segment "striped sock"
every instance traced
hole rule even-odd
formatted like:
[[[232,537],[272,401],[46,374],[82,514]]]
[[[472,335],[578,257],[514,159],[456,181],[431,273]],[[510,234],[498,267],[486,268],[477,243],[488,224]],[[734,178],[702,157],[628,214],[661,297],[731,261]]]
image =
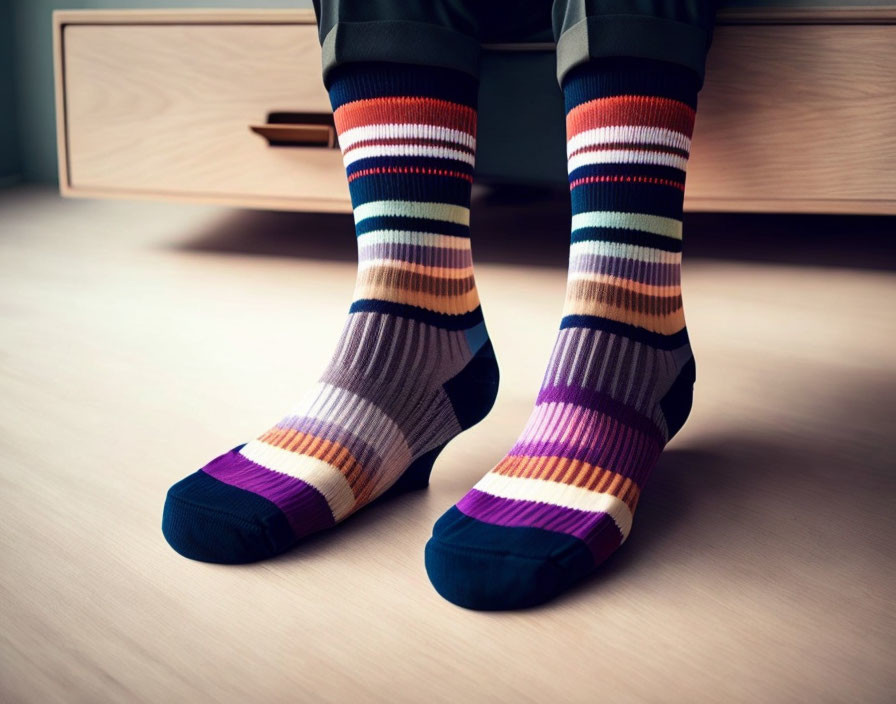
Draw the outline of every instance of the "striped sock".
[[[594,570],[627,538],[640,492],[666,443],[680,429],[690,410],[695,367],[686,331],[680,291],[681,227],[685,172],[696,108],[697,76],[670,64],[629,59],[604,59],[574,68],[564,82],[568,143],[568,165],[573,215],[569,274],[564,315],[536,405],[522,434],[507,456],[437,522],[426,552],[427,569],[436,589],[450,601],[471,608],[491,609],[525,607],[547,600]]]
[[[307,535],[332,526],[387,492],[426,486],[433,460],[448,441],[483,418],[490,409],[497,391],[498,373],[474,282],[468,225],[475,142],[477,82],[470,76],[446,69],[372,63],[345,65],[332,71],[328,85],[352,198],[359,257],[355,296],[334,356],[317,384],[283,420],[259,437],[224,454],[169,489],[162,528],[173,549],[192,559],[229,563],[253,561],[282,552]]]

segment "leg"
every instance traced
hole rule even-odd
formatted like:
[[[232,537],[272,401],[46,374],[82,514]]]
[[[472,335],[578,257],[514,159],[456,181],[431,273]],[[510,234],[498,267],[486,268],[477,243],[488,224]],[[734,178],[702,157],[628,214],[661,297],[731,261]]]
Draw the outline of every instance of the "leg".
[[[435,0],[431,2],[408,2],[401,0],[313,0],[322,50],[323,81],[328,85],[330,71],[337,66],[373,62],[387,62],[422,66],[450,68],[478,79],[480,50],[481,11],[475,0]]]
[[[170,545],[189,558],[217,562],[246,562],[282,553],[306,535],[329,528],[389,491],[425,487],[434,458],[449,440],[487,415],[497,392],[498,375],[473,276],[468,224],[475,142],[477,82],[476,65],[478,44],[455,29],[426,23],[427,17],[398,15],[322,26],[325,83],[329,91],[353,203],[359,262],[354,299],[334,355],[318,383],[282,420],[257,438],[222,455],[169,489],[162,526]],[[408,25],[457,51],[446,54],[420,48],[420,55],[452,66],[406,63]],[[384,4],[349,1],[319,5],[322,20],[356,8],[363,20],[369,7]],[[384,3],[398,12],[401,3]]]
[[[553,26],[557,47],[557,77],[562,87],[569,69],[594,59],[609,57],[650,59],[690,69],[698,76],[698,89],[702,87],[706,56],[711,44],[717,0],[571,0],[553,0]]]
[[[524,607],[545,601],[593,571],[626,540],[640,493],[665,444],[680,429],[690,410],[695,367],[686,331],[680,291],[681,227],[685,172],[702,72],[692,68],[687,51],[675,62],[653,58],[587,54],[602,49],[599,41],[583,44],[574,55],[564,34],[559,45],[578,59],[560,70],[566,105],[568,167],[573,211],[569,274],[564,317],[535,407],[519,440],[504,459],[436,523],[426,554],[427,568],[435,587],[448,599],[465,607],[489,609]],[[638,24],[629,17],[619,27],[620,34],[638,37]],[[601,36],[614,36],[614,19],[602,18],[608,26],[596,25]]]

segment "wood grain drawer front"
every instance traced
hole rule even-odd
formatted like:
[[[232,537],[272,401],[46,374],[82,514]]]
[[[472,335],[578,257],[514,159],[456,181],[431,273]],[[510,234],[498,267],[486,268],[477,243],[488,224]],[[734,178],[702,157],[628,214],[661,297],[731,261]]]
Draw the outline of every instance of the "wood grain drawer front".
[[[693,209],[724,210],[795,210],[807,212],[896,212],[896,24],[873,25],[815,25],[718,27],[710,55],[705,86],[700,95],[692,157],[689,165],[686,204]]]
[[[348,195],[339,149],[270,146],[248,126],[265,123],[269,111],[331,113],[330,103],[320,77],[320,50],[314,24],[208,24],[70,24],[63,29],[64,79],[69,187],[74,190],[181,197],[277,205],[277,201],[313,200],[316,208],[345,209]]]
[[[350,199],[338,148],[270,146],[248,126],[264,124],[270,112],[331,113],[320,75],[320,50],[312,11],[66,11],[56,14],[57,103],[62,193],[78,196],[134,196],[219,202],[230,205],[314,211],[351,211]],[[699,106],[685,205],[690,210],[896,213],[896,70],[896,10],[844,19],[856,24],[831,24],[839,19],[805,11],[806,21],[781,16],[782,25],[752,22],[725,26],[721,13]],[[501,79],[483,74],[483,86]],[[558,141],[556,158],[563,159],[563,147]]]

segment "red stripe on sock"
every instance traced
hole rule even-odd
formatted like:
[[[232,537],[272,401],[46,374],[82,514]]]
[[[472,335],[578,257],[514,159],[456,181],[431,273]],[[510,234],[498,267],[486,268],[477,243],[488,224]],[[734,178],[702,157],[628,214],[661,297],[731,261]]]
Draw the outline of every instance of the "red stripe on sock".
[[[568,138],[591,129],[613,126],[633,126],[660,127],[680,132],[691,137],[696,113],[691,107],[679,101],[663,98],[644,96],[617,96],[589,101],[573,108],[567,115],[566,121]]]
[[[470,107],[438,99],[419,97],[384,97],[355,101],[341,106],[334,113],[334,120],[337,131],[341,133],[353,128],[375,124],[424,124],[440,126],[463,131],[474,136],[476,127],[476,111]]]
[[[606,176],[590,176],[578,178],[570,182],[570,190],[582,185],[593,183],[614,182],[634,182],[668,186],[684,191],[685,185],[683,183],[668,179],[638,176],[627,176],[610,175]]]
[[[349,183],[360,177],[382,174],[417,174],[443,176],[458,178],[465,180],[471,183],[473,182],[473,176],[461,172],[420,167],[378,167],[360,170],[352,173],[347,177]]]

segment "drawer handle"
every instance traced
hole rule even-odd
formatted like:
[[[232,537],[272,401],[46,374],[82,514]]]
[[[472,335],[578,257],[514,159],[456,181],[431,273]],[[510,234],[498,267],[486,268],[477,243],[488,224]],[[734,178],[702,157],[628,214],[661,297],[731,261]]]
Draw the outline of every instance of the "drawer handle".
[[[271,146],[311,147],[334,148],[337,143],[335,128],[331,125],[323,124],[298,124],[280,123],[276,124],[269,123],[262,125],[250,125],[250,130],[266,139]]]

